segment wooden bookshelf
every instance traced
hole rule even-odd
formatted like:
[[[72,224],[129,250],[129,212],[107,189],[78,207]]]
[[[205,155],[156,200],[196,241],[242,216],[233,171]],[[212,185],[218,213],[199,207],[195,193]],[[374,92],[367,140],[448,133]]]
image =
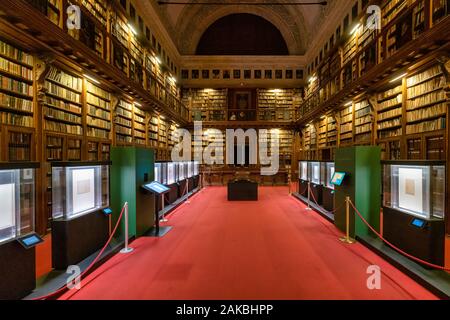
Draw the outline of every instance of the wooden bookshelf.
[[[354,111],[355,118],[354,121],[354,142],[360,145],[364,145],[371,144],[372,140],[373,124],[374,117],[373,116],[372,107],[367,99],[354,104],[355,113]]]
[[[446,95],[444,90],[447,85],[441,66],[436,65],[407,79],[407,87],[406,118],[407,123],[406,128],[406,134],[414,134],[432,131],[443,130],[446,128],[447,107]]]
[[[339,112],[340,119],[339,124],[339,136],[340,146],[347,145],[353,143],[353,107],[351,104],[350,106],[346,106],[344,109]]]
[[[86,81],[86,115],[87,137],[105,140],[111,140],[111,131],[112,127],[111,122],[111,94],[97,85],[89,81]]]
[[[402,120],[403,110],[402,106],[403,102],[402,85],[391,87],[381,92],[377,93],[377,139],[382,140],[398,137],[402,134]]]
[[[63,12],[63,5],[62,0],[25,0],[30,4],[36,9],[47,17],[51,22],[61,27],[62,26]]]
[[[337,129],[337,123],[335,118],[333,115],[329,115],[326,117],[327,125],[327,147],[336,147],[337,145],[337,138],[338,134]]]
[[[323,115],[322,119],[319,120],[318,125],[318,147],[319,149],[324,148],[327,146],[327,117]]]
[[[135,104],[134,103],[133,114],[133,123],[134,137],[134,141],[135,145],[140,146],[146,146],[147,142],[147,134],[146,120],[147,116],[145,112],[146,111],[143,111],[139,105]]]
[[[76,76],[62,70],[52,65],[48,70],[44,84],[45,98],[43,105],[44,131],[58,132],[64,134],[79,135],[83,135],[82,116],[83,108],[81,96],[82,94],[82,79]]]
[[[295,89],[280,89],[276,90],[270,89],[257,89],[258,120],[265,121],[293,121],[295,116],[295,108],[301,93]]]
[[[159,123],[159,119],[157,115],[152,113],[149,117],[148,128],[148,146],[153,148],[157,148],[158,146],[158,137],[159,127],[158,129]]]
[[[132,103],[127,102],[121,99],[115,110],[114,128],[115,136],[115,141],[116,145],[133,145],[133,107]]]

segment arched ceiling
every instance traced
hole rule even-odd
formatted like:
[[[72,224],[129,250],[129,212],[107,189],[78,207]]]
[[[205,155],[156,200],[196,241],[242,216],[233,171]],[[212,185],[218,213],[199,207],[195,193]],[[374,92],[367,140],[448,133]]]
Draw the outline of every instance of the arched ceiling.
[[[179,5],[158,5],[156,0],[147,0],[152,2],[167,30],[176,44],[181,55],[195,55],[197,46],[203,34],[213,23],[222,18],[232,14],[241,13],[253,14],[261,17],[273,24],[281,33],[287,45],[290,55],[303,55],[307,50],[315,31],[317,30],[329,10],[336,4],[337,0],[328,0],[328,4],[324,6],[317,5],[313,6],[279,5],[191,5],[187,4]],[[264,3],[282,3],[291,2],[294,0],[247,0],[244,2]],[[224,2],[236,3],[236,0],[220,0]],[[190,3],[201,1],[204,2],[207,0],[189,0]],[[210,0],[214,3],[218,0]]]

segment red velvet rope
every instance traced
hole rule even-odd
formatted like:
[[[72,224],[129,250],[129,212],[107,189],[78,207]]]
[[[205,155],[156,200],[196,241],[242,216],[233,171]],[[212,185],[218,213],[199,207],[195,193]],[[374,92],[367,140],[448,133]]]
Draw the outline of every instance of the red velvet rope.
[[[376,229],[372,227],[357,209],[351,200],[350,203],[353,208],[359,217],[367,226],[370,230],[374,233],[384,242],[395,250],[402,254],[403,255],[415,261],[433,268],[445,271],[450,271],[450,269],[437,265],[428,262],[413,256],[412,255],[407,253],[394,245],[387,240],[383,238],[383,237]]]
[[[112,241],[113,237],[117,230],[122,219],[125,210],[125,206],[124,205],[121,212],[118,220],[116,224],[114,229],[105,245],[96,257],[88,267],[81,273],[80,278],[81,279],[85,276],[88,271],[95,265],[103,254],[107,247],[110,243]],[[56,291],[47,295],[31,299],[34,300],[46,300],[51,298],[59,294],[61,294],[67,290],[67,286],[62,287]]]

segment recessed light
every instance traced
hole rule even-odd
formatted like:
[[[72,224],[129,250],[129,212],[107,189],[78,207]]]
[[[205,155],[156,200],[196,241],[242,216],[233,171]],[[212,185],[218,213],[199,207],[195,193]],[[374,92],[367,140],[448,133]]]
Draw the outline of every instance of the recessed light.
[[[100,82],[92,77],[86,74],[82,75],[87,79],[97,84],[100,84]]]
[[[393,83],[404,78],[407,74],[408,73],[403,73],[405,74],[402,74],[399,76],[391,80],[390,83]]]

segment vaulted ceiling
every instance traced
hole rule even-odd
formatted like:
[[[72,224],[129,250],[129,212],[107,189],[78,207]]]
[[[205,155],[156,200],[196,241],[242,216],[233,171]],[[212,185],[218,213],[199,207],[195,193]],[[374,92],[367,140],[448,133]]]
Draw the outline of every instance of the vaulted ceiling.
[[[151,5],[155,9],[181,55],[195,55],[200,40],[209,27],[222,18],[231,15],[241,13],[256,15],[266,20],[278,29],[285,41],[290,55],[303,55],[307,50],[315,33],[329,12],[336,4],[338,0],[329,0],[327,5],[300,6],[296,5],[277,5],[278,3],[295,2],[315,2],[315,0],[252,0],[240,1],[247,3],[256,3],[256,5],[242,4],[236,5],[237,0],[187,0],[181,1],[192,3],[196,2],[233,3],[235,5],[195,5],[191,4],[171,5],[160,5],[157,0],[145,0],[145,5]]]

